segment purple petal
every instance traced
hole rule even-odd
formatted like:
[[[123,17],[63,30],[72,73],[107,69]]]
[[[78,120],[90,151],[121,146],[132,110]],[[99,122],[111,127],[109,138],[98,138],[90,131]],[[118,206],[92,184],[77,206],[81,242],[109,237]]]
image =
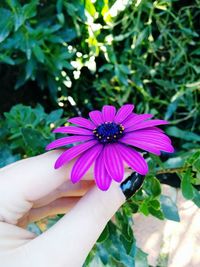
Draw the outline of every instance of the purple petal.
[[[91,147],[99,143],[95,140],[93,140],[73,147],[67,150],[60,155],[55,164],[55,169],[60,168],[62,165],[67,163],[82,153],[87,150]]]
[[[135,133],[134,132],[130,133],[128,133],[123,137],[119,140],[122,142],[127,144],[132,145],[141,149],[148,151],[157,155],[160,155],[160,151],[163,151],[171,153],[174,152],[174,149],[171,144],[168,140],[168,137],[160,133],[155,134],[150,134],[140,133],[140,131],[139,131]]]
[[[81,127],[82,127],[93,130],[95,127],[95,126],[90,120],[80,117],[75,117],[70,119],[69,118],[68,122],[78,125]]]
[[[127,116],[127,118],[123,121],[123,125],[129,121],[131,119],[137,116],[137,114],[135,113],[131,113],[131,114]]]
[[[142,175],[146,175],[148,171],[148,166],[146,162],[142,156],[136,151],[132,148],[128,147],[124,145],[119,144],[120,148],[120,153],[123,159],[128,165],[129,166],[137,172]]]
[[[123,178],[124,172],[124,168],[122,159],[120,155],[120,150],[117,145],[118,144],[107,144],[104,148],[103,158],[106,169],[111,178],[118,182],[120,182]]]
[[[137,130],[146,128],[159,125],[163,125],[168,124],[168,122],[164,120],[147,120],[149,121],[145,121],[132,126],[126,129],[125,128],[125,132],[129,132]]]
[[[140,142],[142,141],[135,140],[126,136],[125,136],[121,138],[120,141],[121,142],[126,144],[131,145],[133,146],[149,152],[156,155],[160,155],[161,153],[159,149],[157,148],[156,148],[150,144],[145,142]]]
[[[64,137],[56,140],[47,145],[46,150],[50,150],[55,148],[64,146],[70,144],[77,142],[81,142],[90,140],[94,137],[90,136],[67,136],[69,137]]]
[[[114,120],[116,123],[120,123],[124,121],[132,112],[134,108],[134,105],[128,104],[124,105],[118,110],[118,111],[116,115]]]
[[[76,161],[73,167],[71,174],[71,181],[74,183],[78,182],[88,170],[91,166],[102,150],[104,145],[98,144],[89,149],[80,156]]]
[[[91,119],[96,126],[98,126],[104,122],[103,120],[102,113],[100,111],[96,110],[91,112],[90,111],[89,115]]]
[[[114,106],[106,105],[104,106],[103,107],[102,111],[103,121],[106,122],[113,122],[116,112],[116,110]]]
[[[127,128],[136,124],[144,121],[153,117],[153,115],[151,114],[143,114],[139,115],[136,115],[131,118],[131,119],[125,121],[127,122],[123,122],[123,126],[126,128]]]
[[[103,157],[104,157],[103,152],[101,152],[97,159],[95,163],[94,173],[95,181],[97,185],[101,190],[106,191],[110,186],[112,179],[109,175],[106,169],[104,164]]]
[[[150,130],[154,130],[154,131],[163,133],[165,132],[161,129],[156,127],[149,127],[144,129],[147,130],[147,129]]]
[[[156,140],[157,141],[167,142],[171,144],[171,141],[169,137],[163,133],[153,129],[147,128],[144,129],[135,131],[125,134],[128,135],[132,138],[137,139],[135,140],[143,139],[148,140],[146,139],[151,139],[151,138]]]
[[[92,131],[90,130],[85,129],[73,126],[65,126],[57,128],[52,132],[57,133],[66,133],[71,134],[86,135],[93,135]]]

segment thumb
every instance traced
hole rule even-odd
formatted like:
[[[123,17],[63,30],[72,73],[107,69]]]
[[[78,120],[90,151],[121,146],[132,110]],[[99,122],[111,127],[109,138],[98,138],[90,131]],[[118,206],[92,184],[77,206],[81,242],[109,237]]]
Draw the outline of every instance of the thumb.
[[[102,192],[96,187],[92,188],[78,203],[69,213],[65,215],[62,219],[46,232],[45,233],[25,245],[28,246],[28,250],[32,257],[32,266],[50,266],[54,267],[65,266],[81,267],[90,251],[101,233],[108,222],[119,208],[125,201],[125,197],[118,183],[113,183],[107,192]],[[129,176],[128,172],[126,176]]]

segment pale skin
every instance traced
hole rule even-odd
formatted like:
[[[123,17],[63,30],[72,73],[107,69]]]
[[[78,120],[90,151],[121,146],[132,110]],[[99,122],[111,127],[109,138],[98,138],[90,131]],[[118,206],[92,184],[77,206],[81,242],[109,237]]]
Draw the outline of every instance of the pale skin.
[[[56,150],[42,155],[19,161],[0,170],[0,262],[3,267],[42,267],[46,266],[51,267],[81,267],[90,251],[107,223],[118,209],[125,202],[125,198],[118,184],[113,182],[108,191],[103,192],[96,187],[93,181],[93,171],[91,168],[80,182],[74,185],[70,181],[70,173],[73,162],[55,171],[53,167],[54,163],[61,151]],[[36,236],[24,228],[29,222],[33,222],[50,215],[60,214],[67,213],[54,226],[39,236]]]

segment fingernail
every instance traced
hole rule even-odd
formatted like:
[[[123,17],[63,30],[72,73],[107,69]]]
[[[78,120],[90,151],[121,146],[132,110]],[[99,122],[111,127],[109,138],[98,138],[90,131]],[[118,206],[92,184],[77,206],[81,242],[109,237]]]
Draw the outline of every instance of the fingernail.
[[[127,179],[123,181],[120,186],[121,189],[126,198],[127,199],[128,199],[136,193],[141,187],[144,181],[145,176],[143,176],[136,172],[133,172],[131,175],[126,178]]]

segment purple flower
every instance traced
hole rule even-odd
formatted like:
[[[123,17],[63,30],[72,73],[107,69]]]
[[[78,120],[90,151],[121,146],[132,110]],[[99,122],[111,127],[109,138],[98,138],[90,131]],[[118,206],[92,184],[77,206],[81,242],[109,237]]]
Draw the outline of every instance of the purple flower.
[[[124,162],[139,174],[144,175],[148,173],[148,165],[137,149],[145,150],[156,155],[160,155],[162,151],[170,153],[175,151],[168,136],[165,135],[163,131],[155,126],[167,124],[168,122],[164,120],[151,120],[152,114],[144,114],[140,115],[133,113],[134,105],[126,104],[120,108],[117,112],[114,106],[103,105],[102,111],[95,110],[89,113],[90,119],[79,117],[72,118],[67,121],[78,126],[68,126],[60,127],[54,130],[55,133],[73,134],[70,136],[64,137],[54,141],[47,146],[48,150],[74,143],[82,143],[68,149],[60,155],[55,164],[55,169],[59,168],[73,159],[78,156],[71,172],[71,179],[73,183],[77,182],[83,177],[90,167],[94,164],[94,176],[97,186],[102,190],[107,190],[111,183],[112,179],[118,182],[122,181],[124,174]]]

